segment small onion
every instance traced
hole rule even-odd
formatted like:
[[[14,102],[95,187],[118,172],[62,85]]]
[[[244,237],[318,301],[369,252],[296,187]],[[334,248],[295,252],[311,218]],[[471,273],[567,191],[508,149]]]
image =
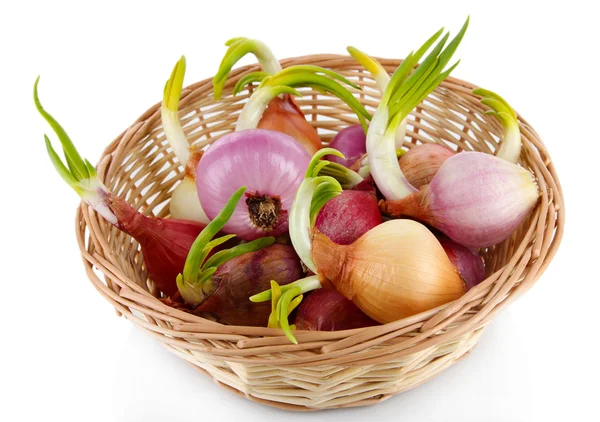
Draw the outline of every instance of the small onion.
[[[381,207],[384,212],[394,216],[404,215],[415,218],[437,228],[453,240],[465,246],[475,248],[492,246],[506,239],[516,228],[537,203],[539,194],[537,184],[531,172],[507,161],[488,154],[477,152],[462,152],[446,160],[436,174],[431,183],[402,199],[391,201],[382,201]]]
[[[258,128],[278,131],[290,136],[300,143],[311,156],[319,150],[322,146],[321,140],[315,128],[309,123],[291,95],[284,94],[280,97],[276,97],[270,101],[268,106],[261,118],[258,124]]]
[[[196,176],[197,190],[202,207],[210,219],[214,218],[224,206],[231,195],[241,186],[247,186],[246,199],[238,204],[232,217],[225,225],[223,232],[237,234],[241,239],[250,240],[268,235],[276,237],[288,231],[287,215],[310,160],[308,153],[300,144],[289,136],[276,131],[260,129],[251,129],[225,135],[212,145],[204,154],[197,167]]]
[[[485,279],[485,264],[483,259],[474,249],[463,246],[442,235],[437,236],[448,257],[465,282],[467,291]]]
[[[346,245],[352,243],[361,236],[374,227],[382,223],[382,219],[374,190],[344,190],[340,195],[328,201],[320,211],[317,217],[315,225],[319,230],[337,244]]]
[[[366,135],[364,129],[361,125],[352,125],[340,131],[332,140],[329,145],[330,148],[333,148],[341,152],[344,156],[344,158],[334,155],[327,155],[324,159],[349,167],[353,164],[366,153]]]
[[[256,303],[249,301],[248,297],[269,288],[271,280],[277,279],[280,285],[285,285],[301,278],[303,273],[300,261],[291,245],[274,244],[263,249],[241,255],[221,265],[212,277],[213,290],[203,303],[194,308],[194,313],[207,312],[212,314],[222,322],[233,325],[260,326],[266,325],[271,311],[270,304],[266,303]]]
[[[332,331],[353,329],[377,325],[377,322],[371,319],[356,306],[353,302],[349,300],[340,293],[332,289],[322,288],[310,293],[302,302],[298,308],[295,320],[296,329],[300,330],[323,331]]]
[[[402,172],[409,183],[417,189],[431,182],[436,173],[444,161],[456,153],[452,150],[445,146],[437,144],[421,144],[412,148],[399,158],[399,162]]]
[[[390,220],[374,228],[350,245],[337,245],[317,230],[313,231],[311,256],[317,268],[319,277],[329,281],[339,292],[352,301],[366,314],[380,323],[388,323],[421,312],[431,309],[458,298],[464,294],[466,287],[442,247],[433,234],[423,224],[410,220]]]

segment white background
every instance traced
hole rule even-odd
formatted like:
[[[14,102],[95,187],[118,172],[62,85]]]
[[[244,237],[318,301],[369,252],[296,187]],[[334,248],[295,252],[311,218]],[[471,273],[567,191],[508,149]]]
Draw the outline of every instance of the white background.
[[[2,265],[0,376],[2,420],[120,421],[267,420],[282,418],[289,420],[517,421],[590,420],[598,417],[598,334],[599,258],[598,203],[599,113],[597,14],[587,2],[569,1],[558,6],[504,1],[500,2],[420,1],[406,2],[246,1],[188,2],[165,1],[134,4],[123,1],[72,4],[56,1],[0,3],[0,109],[2,156],[0,167],[2,188],[0,240]],[[35,77],[41,73],[40,93],[42,101],[67,129],[83,155],[95,162],[104,147],[151,105],[161,100],[163,84],[180,54],[187,54],[186,83],[213,76],[224,51],[223,42],[233,36],[248,36],[266,41],[280,58],[311,53],[345,53],[345,45],[354,45],[376,56],[403,57],[442,25],[456,33],[469,13],[472,23],[456,55],[463,60],[453,74],[501,93],[535,127],[551,151],[564,188],[567,207],[567,227],[562,246],[552,265],[530,292],[501,314],[485,333],[472,355],[429,383],[374,407],[294,415],[254,404],[223,390],[117,316],[86,279],[74,237],[74,212],[79,198],[57,177],[45,153],[42,134],[50,130],[34,110],[31,92]]]

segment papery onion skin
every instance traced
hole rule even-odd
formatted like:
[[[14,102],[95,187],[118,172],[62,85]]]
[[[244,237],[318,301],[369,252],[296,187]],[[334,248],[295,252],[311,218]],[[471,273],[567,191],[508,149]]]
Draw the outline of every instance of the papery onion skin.
[[[476,250],[463,246],[442,235],[438,235],[437,237],[451,262],[457,270],[460,275],[465,282],[468,291],[485,279],[485,264],[483,258],[478,254]]]
[[[404,215],[418,219],[438,229],[456,242],[467,247],[478,248],[492,246],[506,239],[516,228],[537,203],[539,195],[538,188],[532,173],[516,165],[491,155],[478,152],[462,152],[446,160],[440,168],[431,183],[403,199],[394,201],[382,201],[380,205],[383,212],[396,216]]]
[[[345,190],[339,195],[327,202],[320,211],[316,219],[315,226],[324,234],[337,244],[344,245],[350,244],[374,227],[382,223],[382,218],[379,210],[377,198],[374,190]]]
[[[303,113],[290,94],[284,94],[271,100],[269,104],[257,126],[260,129],[274,130],[289,135],[302,145],[310,156],[314,155],[322,146],[321,140],[316,130],[306,119]]]
[[[297,190],[302,181],[311,158],[302,146],[288,135],[273,130],[251,129],[225,135],[213,144],[204,154],[197,167],[196,178],[199,198],[203,208],[209,218],[214,218],[223,207],[231,195],[241,186],[247,186],[246,195],[268,195],[281,203],[281,209],[273,227],[263,228],[257,226],[250,218],[249,205],[243,201],[239,202],[232,217],[225,225],[223,232],[235,234],[243,240],[251,240],[266,236],[278,236],[288,231],[287,216]]]
[[[204,229],[205,225],[194,221],[148,217],[135,210],[130,204],[120,197],[109,192],[105,200],[109,208],[117,218],[116,227],[130,235],[140,243],[141,249],[145,264],[151,279],[162,292],[169,296],[177,293],[176,276],[182,272],[189,251],[198,234]]]
[[[244,254],[232,259],[219,267],[211,279],[217,288],[207,299],[194,310],[195,313],[204,312],[211,313],[222,322],[232,325],[257,326],[266,326],[272,306],[268,303],[256,303],[249,301],[249,297],[270,287],[270,280],[276,280],[281,285],[288,284],[303,277],[303,270],[299,259],[291,245],[274,244],[258,251]]]
[[[304,299],[298,308],[295,321],[296,329],[300,330],[321,331],[333,331],[353,329],[377,325],[378,323],[370,318],[357,307],[353,302],[349,300],[340,293],[332,289],[322,288],[312,292]]]
[[[341,152],[345,158],[333,155],[329,155],[325,156],[325,159],[345,166],[349,168],[351,166],[366,153],[366,135],[363,127],[360,124],[352,125],[338,132],[329,144],[329,148],[333,148]]]
[[[390,220],[374,228],[350,245],[337,245],[317,229],[313,229],[311,255],[318,270],[320,278],[329,280],[336,290],[352,301],[366,314],[379,323],[387,323],[425,311],[459,298],[465,291],[464,283],[434,235],[423,224],[410,220]]]
[[[418,189],[431,182],[441,165],[456,152],[445,146],[437,144],[420,144],[408,150],[399,160],[400,167],[404,175],[410,184]]]

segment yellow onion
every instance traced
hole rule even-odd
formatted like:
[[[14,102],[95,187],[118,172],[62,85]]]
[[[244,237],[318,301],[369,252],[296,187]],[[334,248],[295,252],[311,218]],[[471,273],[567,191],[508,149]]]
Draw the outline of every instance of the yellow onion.
[[[404,176],[409,183],[417,189],[431,182],[437,171],[446,159],[454,155],[454,151],[445,146],[437,144],[421,144],[412,148],[402,156],[399,161],[400,167]]]
[[[348,245],[338,245],[317,230],[313,230],[311,256],[317,268],[319,277],[328,281],[343,295],[354,302],[364,313],[380,323],[387,323],[428,310],[461,297],[465,291],[465,286],[460,276],[437,239],[423,224],[410,220],[390,220],[372,229],[352,244]]]
[[[322,146],[321,140],[315,128],[309,123],[291,95],[285,94],[280,97],[276,97],[270,101],[267,108],[258,124],[258,128],[278,131],[287,134],[299,142],[307,151],[312,157]]]

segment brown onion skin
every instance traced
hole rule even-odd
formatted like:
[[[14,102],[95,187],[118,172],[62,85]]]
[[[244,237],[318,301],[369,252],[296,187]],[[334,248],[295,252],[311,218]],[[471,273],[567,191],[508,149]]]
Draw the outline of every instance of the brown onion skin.
[[[436,238],[426,227],[416,221],[395,219],[385,222],[366,233],[350,245],[337,245],[315,227],[311,233],[311,256],[316,266],[321,285],[326,281],[347,298],[355,303],[365,314],[382,324],[387,323],[425,311],[459,298],[465,291],[465,285]],[[400,253],[414,254],[419,258],[407,260],[401,267],[397,268]]]
[[[417,189],[431,182],[437,171],[446,159],[456,154],[453,150],[445,146],[437,144],[419,144],[408,151],[400,157],[399,162],[402,172],[410,184]]]
[[[118,219],[117,228],[130,235],[139,242],[146,267],[151,279],[164,294],[171,296],[177,293],[176,276],[183,271],[184,264],[191,246],[201,231],[205,228],[204,224],[190,220],[166,219],[145,216],[136,210],[122,198],[110,192],[105,200],[108,206]]]
[[[307,151],[312,157],[322,146],[322,142],[315,128],[307,121],[303,113],[294,100],[292,96],[288,94],[281,96],[271,100],[260,121],[257,127],[261,129],[275,130],[286,134],[297,140]]]
[[[224,323],[232,325],[259,326],[266,326],[271,309],[271,302],[255,303],[250,301],[249,297],[270,288],[270,280],[276,280],[279,285],[285,285],[303,277],[303,271],[300,260],[291,245],[274,244],[261,250],[244,254],[232,259],[219,267],[212,280],[216,287],[214,291],[204,302],[194,309],[194,313],[208,312]]]
[[[374,227],[382,223],[382,218],[379,210],[377,198],[373,189],[369,190],[345,190],[339,195],[327,202],[320,211],[317,217],[315,224],[319,231],[327,236],[336,243],[342,245],[346,245],[350,244]]]
[[[443,235],[436,235],[449,258],[451,262],[457,270],[461,277],[465,281],[467,291],[475,286],[485,279],[485,264],[483,259],[474,249],[463,246],[455,242]]]
[[[377,325],[379,324],[362,312],[353,302],[349,300],[340,293],[332,289],[322,288],[312,292],[303,300],[298,309],[295,321],[296,328],[299,330],[322,331],[335,331],[353,329]]]

